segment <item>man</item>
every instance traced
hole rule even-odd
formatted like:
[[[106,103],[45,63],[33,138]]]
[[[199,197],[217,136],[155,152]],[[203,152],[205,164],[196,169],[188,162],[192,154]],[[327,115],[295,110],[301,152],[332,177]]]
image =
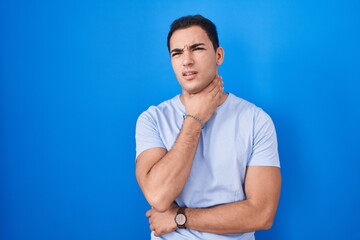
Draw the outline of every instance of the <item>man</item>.
[[[215,25],[209,20],[199,15],[183,17],[174,21],[168,35],[168,47],[174,72],[182,89],[181,94],[157,106],[153,106],[139,116],[136,128],[136,176],[141,189],[152,208],[146,212],[152,232],[152,239],[255,239],[253,231],[271,228],[276,211],[280,194],[281,183],[276,134],[272,121],[266,113],[254,105],[223,90],[222,80],[218,73],[218,67],[223,63],[224,51],[220,46]]]

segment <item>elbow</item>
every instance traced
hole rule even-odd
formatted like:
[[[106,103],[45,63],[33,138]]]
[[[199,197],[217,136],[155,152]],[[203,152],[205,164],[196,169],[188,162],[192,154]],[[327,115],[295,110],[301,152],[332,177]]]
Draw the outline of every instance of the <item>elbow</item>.
[[[154,196],[148,196],[146,197],[149,204],[155,209],[160,212],[164,212],[170,208],[172,202],[167,201],[166,198],[156,195]]]
[[[140,184],[141,188],[146,199],[150,206],[160,212],[163,212],[169,209],[174,200],[170,199],[169,194],[163,193],[165,192],[160,189],[155,189],[155,188],[148,185],[142,184]]]
[[[267,214],[265,215],[264,213],[264,217],[263,215],[259,222],[260,223],[258,227],[258,230],[267,230],[271,229],[272,225],[273,227],[274,219],[274,215],[272,214]]]
[[[152,205],[153,208],[160,212],[164,212],[168,210],[170,207],[170,205],[160,204],[156,204],[158,205]]]
[[[264,221],[262,225],[260,230],[267,230],[271,229],[271,228],[273,224],[273,219],[269,219],[265,221]]]

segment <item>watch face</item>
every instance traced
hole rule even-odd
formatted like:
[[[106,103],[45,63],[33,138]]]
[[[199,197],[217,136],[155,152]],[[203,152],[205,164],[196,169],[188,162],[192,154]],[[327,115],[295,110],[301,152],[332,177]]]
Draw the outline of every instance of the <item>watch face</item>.
[[[184,225],[186,222],[186,216],[183,214],[177,214],[175,220],[178,225]]]

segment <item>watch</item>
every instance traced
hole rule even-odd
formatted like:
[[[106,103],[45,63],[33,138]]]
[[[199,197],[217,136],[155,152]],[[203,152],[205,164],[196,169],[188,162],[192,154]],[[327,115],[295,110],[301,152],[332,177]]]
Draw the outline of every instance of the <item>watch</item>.
[[[179,229],[186,229],[186,226],[185,225],[187,221],[187,218],[185,214],[185,209],[184,207],[180,207],[178,210],[176,215],[174,219],[176,224]]]

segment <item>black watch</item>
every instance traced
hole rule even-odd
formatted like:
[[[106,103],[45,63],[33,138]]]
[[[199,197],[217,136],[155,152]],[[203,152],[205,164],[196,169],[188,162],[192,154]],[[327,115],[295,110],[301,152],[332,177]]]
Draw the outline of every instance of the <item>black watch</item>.
[[[178,210],[176,215],[174,219],[176,224],[179,229],[186,229],[186,226],[185,225],[187,221],[187,218],[185,214],[185,209],[184,207],[180,207]]]

